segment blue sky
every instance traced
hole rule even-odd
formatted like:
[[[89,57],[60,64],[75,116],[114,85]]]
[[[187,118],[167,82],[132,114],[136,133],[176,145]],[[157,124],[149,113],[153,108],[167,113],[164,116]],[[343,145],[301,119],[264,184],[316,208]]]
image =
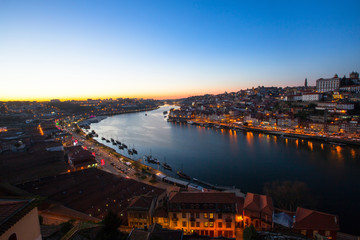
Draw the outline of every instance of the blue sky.
[[[5,85],[0,88],[1,100],[12,99],[114,97],[153,97],[158,98],[181,97],[199,94],[229,92],[260,85],[269,86],[289,86],[302,85],[306,76],[312,86],[319,77],[330,77],[337,73],[341,76],[347,75],[352,71],[360,71],[360,16],[358,12],[360,1],[212,1],[208,0],[187,1],[33,1],[1,0],[0,5],[0,80]]]

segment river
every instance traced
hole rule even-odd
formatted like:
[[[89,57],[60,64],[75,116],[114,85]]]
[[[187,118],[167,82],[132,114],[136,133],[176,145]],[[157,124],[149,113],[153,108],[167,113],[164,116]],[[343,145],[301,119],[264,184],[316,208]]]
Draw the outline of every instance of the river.
[[[176,176],[176,170],[181,170],[188,175],[214,184],[235,186],[245,193],[248,192],[263,193],[264,183],[276,180],[304,181],[318,201],[317,210],[339,215],[341,231],[359,235],[360,231],[358,227],[360,212],[360,148],[347,146],[339,146],[313,141],[299,140],[249,132],[216,129],[184,124],[167,122],[163,112],[175,106],[163,106],[154,111],[126,114],[109,117],[99,123],[91,124],[91,130],[95,130],[99,135],[98,141],[112,147],[113,145],[101,140],[101,137],[112,138],[124,143],[129,147],[133,147],[138,151],[138,155],[134,155],[132,159],[138,159],[150,153],[160,161],[166,161],[174,170],[168,171],[158,167],[168,175]],[[125,152],[115,148],[118,152],[128,156]],[[158,166],[149,164],[154,168]]]

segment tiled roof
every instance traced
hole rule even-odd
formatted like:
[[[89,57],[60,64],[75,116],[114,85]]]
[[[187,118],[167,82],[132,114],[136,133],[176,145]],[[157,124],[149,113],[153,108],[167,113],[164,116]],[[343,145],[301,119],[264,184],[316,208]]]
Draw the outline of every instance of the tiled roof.
[[[136,196],[129,205],[128,209],[135,210],[143,210],[148,211],[151,207],[152,202],[154,197],[150,196]]]
[[[247,210],[258,212],[262,212],[272,215],[272,213],[274,209],[272,199],[271,197],[264,195],[257,194],[251,193],[247,193],[244,204],[244,209]]]
[[[0,235],[5,232],[11,227],[30,211],[36,206],[30,204],[34,201],[30,200],[18,200],[0,199]]]
[[[338,216],[330,214],[312,210],[299,207],[298,206],[295,217],[294,229],[299,229],[303,230],[307,229],[326,230],[335,230],[335,231],[339,230],[339,223]]]
[[[180,192],[175,195],[168,201],[171,203],[224,203],[229,204],[236,203],[236,197],[234,193],[212,192]]]

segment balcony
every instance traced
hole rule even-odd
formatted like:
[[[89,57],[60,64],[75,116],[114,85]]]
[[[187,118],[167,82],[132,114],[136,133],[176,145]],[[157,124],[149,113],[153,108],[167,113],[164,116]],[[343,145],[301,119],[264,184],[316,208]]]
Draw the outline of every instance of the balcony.
[[[195,217],[190,217],[190,221],[193,222],[196,220]]]

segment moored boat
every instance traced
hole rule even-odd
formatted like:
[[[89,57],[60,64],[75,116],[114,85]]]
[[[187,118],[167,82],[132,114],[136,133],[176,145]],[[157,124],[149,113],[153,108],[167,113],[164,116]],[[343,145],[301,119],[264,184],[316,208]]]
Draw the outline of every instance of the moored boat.
[[[191,177],[187,175],[181,171],[177,171],[177,175],[182,178],[189,180],[191,180]]]
[[[171,171],[172,170],[171,166],[170,166],[166,163],[162,163],[163,168]]]

